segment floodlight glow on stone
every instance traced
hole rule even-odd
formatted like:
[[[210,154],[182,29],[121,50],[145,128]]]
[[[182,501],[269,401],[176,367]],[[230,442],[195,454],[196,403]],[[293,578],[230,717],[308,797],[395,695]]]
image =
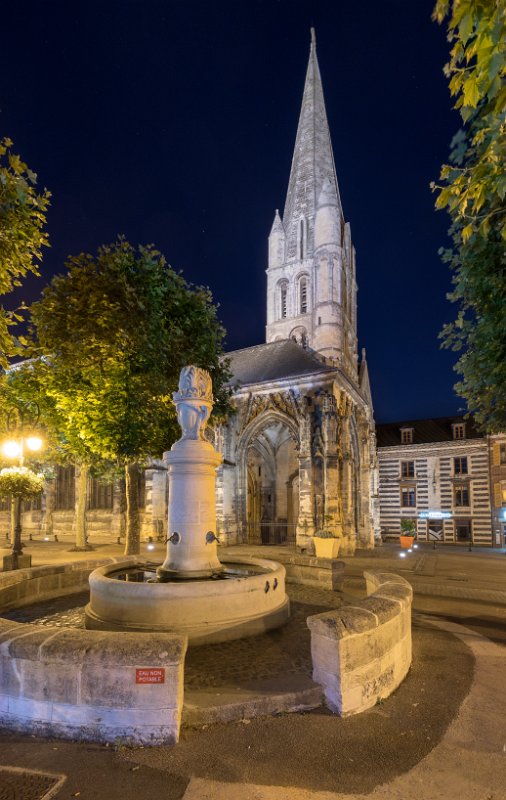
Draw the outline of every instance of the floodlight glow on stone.
[[[21,452],[21,448],[18,442],[13,440],[9,440],[4,442],[2,446],[2,451],[5,456],[9,458],[15,458],[19,456]]]
[[[42,439],[36,436],[31,436],[26,439],[26,443],[28,448],[33,451],[37,451],[41,449],[42,445]]]

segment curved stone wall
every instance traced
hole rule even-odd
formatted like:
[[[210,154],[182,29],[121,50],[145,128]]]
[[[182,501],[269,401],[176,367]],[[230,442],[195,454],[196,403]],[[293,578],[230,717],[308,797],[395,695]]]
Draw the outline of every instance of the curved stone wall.
[[[406,580],[393,573],[364,572],[368,597],[350,604],[344,604],[340,609],[309,617],[307,623],[311,633],[311,646],[313,666],[313,679],[323,687],[327,705],[341,716],[347,716],[361,712],[373,706],[379,700],[388,697],[400,684],[409,670],[412,656],[411,635],[411,620],[412,588]]]
[[[0,725],[13,730],[58,737],[100,742],[121,741],[142,744],[174,743],[178,740],[184,692],[184,661],[187,644],[186,637],[173,634],[147,633],[136,634],[89,631],[18,623],[0,618]],[[116,559],[96,560],[52,567],[39,567],[0,575],[0,611],[88,588],[88,574],[103,563],[114,563]]]

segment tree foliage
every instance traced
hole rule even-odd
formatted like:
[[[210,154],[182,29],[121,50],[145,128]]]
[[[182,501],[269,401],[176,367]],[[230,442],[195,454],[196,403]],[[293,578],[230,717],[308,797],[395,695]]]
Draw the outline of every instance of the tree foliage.
[[[482,429],[492,432],[506,429],[506,326],[504,319],[506,294],[506,0],[438,0],[433,15],[440,22],[448,18],[448,38],[451,44],[450,59],[444,70],[450,81],[450,90],[462,117],[463,127],[453,139],[449,164],[443,165],[439,184],[432,187],[439,191],[435,207],[448,210],[452,221],[450,232],[453,247],[443,251],[443,259],[453,271],[453,289],[448,298],[459,305],[456,321],[445,326],[442,332],[443,346],[461,353],[455,367],[461,378],[455,388],[467,401],[468,409]]]
[[[223,386],[229,374],[222,360],[224,332],[208,289],[191,286],[168,266],[163,256],[151,246],[135,249],[122,238],[113,244],[100,248],[97,255],[82,254],[67,261],[67,274],[55,277],[31,309],[35,342],[32,379],[38,383],[43,409],[50,407],[56,427],[60,418],[65,447],[84,463],[95,460],[112,462],[125,471],[127,486],[127,551],[137,551],[138,519],[134,495],[136,466],[151,456],[160,456],[180,435],[171,393],[177,389],[180,370],[186,364],[193,363],[208,370],[212,376],[218,412],[227,408],[227,391]]]
[[[21,285],[21,279],[28,273],[39,274],[37,263],[41,259],[42,247],[48,245],[48,237],[44,229],[50,194],[46,189],[42,194],[37,194],[35,186],[37,177],[12,149],[12,140],[5,138],[0,141],[0,295],[4,295]],[[8,357],[16,352],[15,344],[7,329],[17,318],[16,314],[7,311],[2,307],[0,311],[0,366],[6,368],[8,364]]]

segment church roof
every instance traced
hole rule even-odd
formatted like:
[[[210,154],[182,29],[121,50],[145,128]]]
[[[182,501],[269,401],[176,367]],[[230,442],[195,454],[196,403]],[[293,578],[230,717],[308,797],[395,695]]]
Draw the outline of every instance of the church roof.
[[[331,142],[320,73],[316,52],[315,34],[312,28],[312,41],[306,76],[302,103],[283,217],[283,223],[287,238],[287,258],[294,257],[297,251],[298,227],[301,216],[305,217],[308,222],[308,247],[310,252],[314,245],[314,222],[317,201],[320,196],[324,182],[330,181],[332,193],[342,216],[342,208],[340,200]]]
[[[286,339],[237,350],[225,355],[230,361],[232,377],[229,383],[233,385],[237,383],[244,385],[285,379],[291,377],[308,375],[325,372],[333,372],[336,368],[323,363],[316,354],[305,350],[290,339]]]

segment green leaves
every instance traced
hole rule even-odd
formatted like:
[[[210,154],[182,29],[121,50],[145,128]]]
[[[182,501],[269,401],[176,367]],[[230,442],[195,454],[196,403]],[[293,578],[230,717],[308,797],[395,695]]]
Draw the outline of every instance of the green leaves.
[[[504,322],[504,310],[506,299],[506,173],[506,0],[445,0],[437,3],[433,15],[440,23],[448,16],[448,38],[452,46],[445,72],[450,79],[450,91],[462,116],[464,127],[453,139],[450,163],[442,166],[439,185],[432,185],[438,192],[436,208],[446,208],[452,220],[451,234],[454,247],[443,252],[443,259],[453,271],[453,289],[448,298],[459,306],[456,320],[446,325],[440,335],[445,347],[461,354],[454,368],[461,377],[455,388],[466,399],[469,410],[484,431],[497,432],[506,429],[506,326]]]
[[[221,362],[224,334],[208,289],[190,286],[168,266],[163,256],[151,246],[134,248],[121,237],[115,243],[100,248],[96,256],[83,254],[69,259],[67,275],[56,277],[31,310],[36,343],[33,355],[38,359],[33,369],[55,428],[60,430],[68,448],[82,461],[94,459],[113,461],[119,465],[162,454],[179,435],[171,394],[176,390],[181,367],[192,362],[211,371],[219,408],[226,408],[228,394],[221,388],[229,375]]]
[[[18,156],[11,151],[12,140],[5,138],[0,141],[0,295],[6,294],[20,284],[20,279],[28,273],[39,274],[37,262],[41,260],[43,247],[48,245],[48,237],[44,229],[46,221],[45,215],[49,204],[50,194],[46,189],[40,196],[35,190],[36,176]],[[0,366],[6,368],[9,362],[8,357],[18,351],[16,345],[8,329],[16,320],[0,307]]]

